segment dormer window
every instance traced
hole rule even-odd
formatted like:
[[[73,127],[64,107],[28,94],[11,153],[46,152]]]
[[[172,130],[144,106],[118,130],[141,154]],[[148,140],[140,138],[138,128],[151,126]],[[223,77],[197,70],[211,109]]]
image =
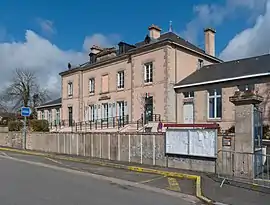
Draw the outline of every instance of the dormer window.
[[[89,54],[90,58],[90,64],[97,62],[96,61],[96,54],[92,53]]]
[[[152,39],[148,36],[150,35],[146,35],[145,40],[144,39],[145,44],[149,44],[151,40]]]
[[[204,61],[202,59],[198,59],[198,64],[197,68],[198,70],[202,68],[204,65]]]

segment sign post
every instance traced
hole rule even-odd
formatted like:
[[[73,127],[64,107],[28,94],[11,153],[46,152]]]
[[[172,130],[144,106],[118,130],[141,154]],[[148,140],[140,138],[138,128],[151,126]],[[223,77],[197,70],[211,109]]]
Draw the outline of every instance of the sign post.
[[[26,149],[26,124],[27,116],[28,118],[31,114],[31,110],[30,107],[22,107],[21,110],[21,116],[25,117],[24,118],[24,122],[23,133],[23,149]]]

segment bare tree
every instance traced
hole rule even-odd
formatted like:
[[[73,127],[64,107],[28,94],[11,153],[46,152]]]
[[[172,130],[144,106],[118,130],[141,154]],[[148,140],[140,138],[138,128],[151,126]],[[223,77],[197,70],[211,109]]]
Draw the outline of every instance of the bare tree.
[[[33,108],[39,105],[45,101],[48,97],[47,90],[45,89],[40,88],[39,83],[38,85],[37,79],[34,72],[26,69],[16,69],[13,74],[13,76],[11,80],[9,85],[5,88],[2,94],[2,97],[3,101],[12,103],[12,111],[16,110],[16,111],[22,106],[28,107],[29,106]]]

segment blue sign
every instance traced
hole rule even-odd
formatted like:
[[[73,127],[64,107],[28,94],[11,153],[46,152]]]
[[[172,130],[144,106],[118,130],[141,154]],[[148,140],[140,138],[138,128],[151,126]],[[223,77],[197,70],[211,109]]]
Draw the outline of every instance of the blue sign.
[[[21,116],[28,117],[31,115],[31,111],[30,107],[22,107],[21,110]]]

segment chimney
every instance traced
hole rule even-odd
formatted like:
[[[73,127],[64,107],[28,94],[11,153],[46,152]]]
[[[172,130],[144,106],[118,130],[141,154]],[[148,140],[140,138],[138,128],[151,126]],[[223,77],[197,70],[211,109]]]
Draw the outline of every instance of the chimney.
[[[206,28],[204,31],[205,39],[205,52],[210,55],[213,56],[215,56],[215,35],[216,31],[214,29],[210,28]]]
[[[150,38],[154,39],[158,39],[160,37],[161,29],[157,26],[153,24],[150,26],[149,25],[148,31],[149,29],[149,34]]]
[[[91,53],[96,54],[102,51],[103,49],[101,47],[94,45],[91,47]]]

